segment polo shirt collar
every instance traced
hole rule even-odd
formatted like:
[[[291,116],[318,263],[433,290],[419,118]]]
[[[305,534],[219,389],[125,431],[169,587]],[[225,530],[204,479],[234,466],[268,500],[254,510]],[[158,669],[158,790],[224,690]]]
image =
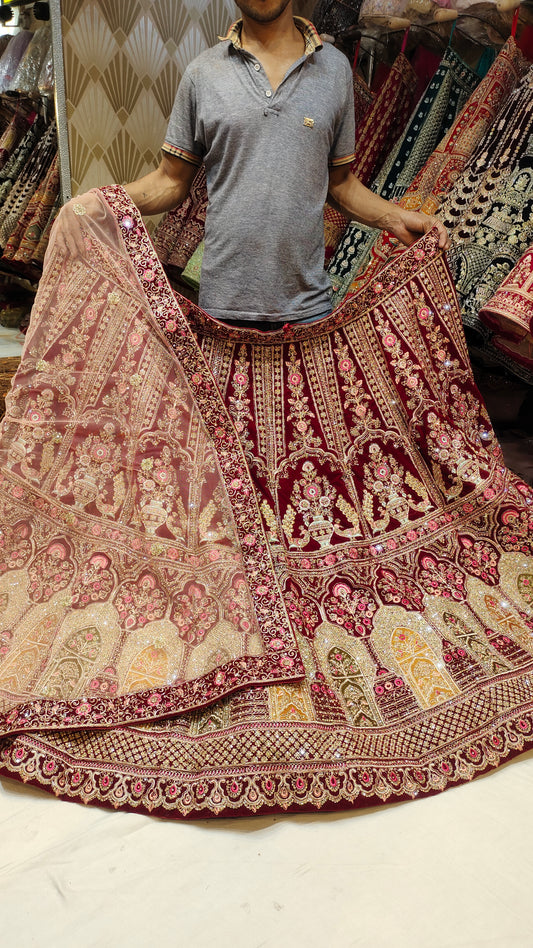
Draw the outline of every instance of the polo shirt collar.
[[[301,17],[294,17],[294,23],[303,36],[305,43],[305,55],[309,56],[317,50],[323,47],[322,41],[316,29],[311,22]],[[242,24],[242,18],[233,23],[225,37],[218,37],[222,40],[228,40],[235,49],[242,50],[241,38]]]

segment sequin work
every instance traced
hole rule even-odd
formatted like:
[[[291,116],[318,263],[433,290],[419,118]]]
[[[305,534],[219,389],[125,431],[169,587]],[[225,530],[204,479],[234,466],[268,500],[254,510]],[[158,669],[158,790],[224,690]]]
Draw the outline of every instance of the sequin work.
[[[83,198],[86,215],[62,211],[36,319],[4,423],[3,556],[0,691],[3,709],[2,771],[72,799],[178,817],[358,806],[435,792],[476,775],[532,744],[533,600],[532,491],[506,469],[470,372],[457,301],[433,232],[392,262],[371,285],[321,323],[265,333],[222,327],[173,294],[135,209],[121,188],[107,188]],[[200,486],[211,472],[214,490],[200,492],[213,542],[190,549],[191,523],[174,497],[166,508],[156,474],[164,468],[184,492],[200,457]],[[96,271],[105,282],[105,316],[99,318],[95,355],[85,360],[87,325],[103,298],[81,299],[79,290]],[[228,652],[244,637],[232,633],[242,619],[254,625],[262,681],[253,655]],[[68,263],[57,240],[64,225],[83,236],[86,254]],[[60,453],[83,404],[82,421],[98,421],[66,461]],[[167,680],[178,643],[191,660],[189,679]],[[104,364],[112,306],[120,307],[123,333]],[[137,418],[123,443],[106,427],[107,419]],[[56,445],[50,405],[61,404],[66,424]],[[67,373],[84,352],[75,405]],[[203,552],[219,552],[225,574],[209,571]],[[110,521],[120,536],[94,540],[93,528],[107,529]],[[192,673],[204,672],[193,702],[184,701],[196,681]],[[69,355],[62,375],[54,371],[56,355]],[[170,431],[176,448],[170,458],[163,451]],[[229,671],[237,677],[229,687],[218,680]],[[123,493],[131,500],[121,519]],[[116,623],[111,637],[102,620]]]

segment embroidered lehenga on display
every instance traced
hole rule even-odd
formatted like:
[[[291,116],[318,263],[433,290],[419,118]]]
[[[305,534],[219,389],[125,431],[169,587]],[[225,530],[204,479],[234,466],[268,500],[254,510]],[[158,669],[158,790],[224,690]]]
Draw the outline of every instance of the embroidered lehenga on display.
[[[490,130],[508,101],[510,95],[530,68],[529,63],[518,48],[514,39],[510,37],[502,48],[487,74],[471,95],[454,123],[400,199],[399,204],[406,209],[420,211],[427,214],[436,214],[440,206],[467,165],[474,151]],[[364,272],[354,272],[349,291],[354,292],[373,279],[392,254],[394,249],[387,236],[380,234],[373,245]]]
[[[463,323],[477,333],[477,342],[494,358],[495,353],[490,338],[491,334],[480,319],[479,312],[521,257],[533,244],[533,67],[511,95],[508,103],[490,132],[474,152],[471,160],[440,209],[438,214],[450,233],[454,263],[454,279],[461,304]],[[533,376],[524,361],[501,357],[501,361],[527,381],[533,381]]]
[[[448,47],[436,72],[409,121],[402,136],[389,156],[383,168],[372,184],[372,190],[387,200],[399,200],[440,141],[447,132],[470,94],[479,82],[479,77]],[[341,303],[354,277],[363,265],[378,234],[374,229],[350,223],[340,242],[335,255],[328,268],[334,289],[334,300]]]
[[[493,330],[492,345],[512,361],[522,366],[531,375],[533,371],[533,248],[524,254],[512,271],[503,281],[494,294],[485,304],[479,314],[480,320]]]
[[[356,126],[355,147],[355,157],[350,170],[366,185],[381,168],[394,145],[403,132],[414,103],[414,96],[416,85],[416,73],[404,54],[400,53],[395,60],[383,85],[364,117]],[[341,212],[327,204],[324,213],[326,262],[332,257],[349,221]]]
[[[20,369],[15,379],[2,429],[0,628],[1,769],[4,773],[88,803],[137,809],[175,818],[358,806],[435,792],[475,776],[533,743],[533,492],[506,469],[473,381],[451,278],[433,232],[395,259],[376,281],[321,323],[267,333],[224,327],[172,292],[139,216],[123,190],[114,186],[67,204],[56,223]]]

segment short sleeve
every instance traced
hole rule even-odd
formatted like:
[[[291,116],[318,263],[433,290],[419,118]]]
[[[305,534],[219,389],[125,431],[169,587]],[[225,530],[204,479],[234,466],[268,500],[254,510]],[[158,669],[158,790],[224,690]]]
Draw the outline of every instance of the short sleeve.
[[[344,83],[338,85],[345,90],[341,106],[337,115],[337,120],[334,132],[334,139],[329,158],[329,167],[335,167],[346,164],[350,164],[354,161],[355,133],[355,113],[352,74],[347,60],[344,70]]]
[[[193,79],[188,68],[184,74],[178,88],[168,125],[162,150],[176,156],[195,165],[201,165],[203,159],[204,147],[197,134],[196,121],[196,92]]]

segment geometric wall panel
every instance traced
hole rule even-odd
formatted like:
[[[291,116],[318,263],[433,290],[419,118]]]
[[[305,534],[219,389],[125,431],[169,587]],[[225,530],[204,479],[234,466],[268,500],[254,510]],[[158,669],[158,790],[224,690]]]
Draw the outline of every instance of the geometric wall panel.
[[[123,51],[127,56],[139,77],[158,75],[166,65],[169,59],[164,43],[158,30],[151,19],[145,15],[139,21],[128,37],[123,47]]]
[[[184,3],[173,0],[158,0],[150,10],[150,16],[165,42],[171,38],[177,46],[180,41],[184,32],[190,21],[189,15]]]
[[[110,170],[114,183],[123,184],[140,176],[145,163],[143,157],[132,138],[123,128],[105,151],[104,159]]]
[[[192,57],[208,44],[203,31],[198,28],[188,35],[202,14],[210,18],[206,26],[208,35],[220,21],[225,32],[236,10],[231,0],[207,0],[192,4],[193,12],[180,0],[61,0],[65,76],[72,185],[72,193],[76,194],[95,186],[128,182],[157,166],[168,120],[182,73]],[[176,50],[187,36],[177,61]],[[208,43],[216,42],[216,35],[211,35]]]
[[[83,65],[87,71],[94,69],[103,72],[116,51],[116,43],[113,34],[100,10],[97,1],[93,0],[82,8],[76,20],[76,29],[68,34],[68,45]],[[68,2],[62,4],[63,9],[68,6]]]
[[[142,5],[134,0],[110,0],[102,5],[102,11],[112,31],[116,34],[121,34],[128,36],[132,30],[135,23],[142,11]]]
[[[141,94],[131,114],[126,121],[124,128],[129,134],[141,153],[151,152],[152,159],[158,154],[161,144],[164,138],[168,121],[151,94],[145,89]]]
[[[92,149],[96,148],[103,152],[121,129],[121,123],[100,83],[92,82],[84,93],[72,117],[70,124],[70,130],[75,129],[88,146]],[[78,169],[74,176],[80,181]],[[71,142],[71,149],[75,143]]]
[[[201,25],[209,46],[214,45],[217,41],[219,36],[223,36],[227,33],[228,27],[237,17],[239,14],[231,0],[212,0],[201,18]]]
[[[69,78],[68,95],[67,99],[71,106],[77,106],[83,93],[91,81],[91,78],[86,67],[71,45],[64,43],[64,63],[65,71]]]
[[[152,89],[152,93],[160,108],[164,116],[170,116],[173,104],[181,75],[175,60],[169,58],[168,62],[153,84]]]
[[[128,116],[133,110],[143,87],[139,78],[129,60],[121,50],[114,57],[102,75],[100,81],[102,87],[105,91],[112,106],[123,125]]]
[[[198,24],[193,24],[189,29],[179,44],[176,53],[176,61],[181,72],[184,72],[188,64],[198,56],[202,52],[207,49],[209,45],[205,36]]]

